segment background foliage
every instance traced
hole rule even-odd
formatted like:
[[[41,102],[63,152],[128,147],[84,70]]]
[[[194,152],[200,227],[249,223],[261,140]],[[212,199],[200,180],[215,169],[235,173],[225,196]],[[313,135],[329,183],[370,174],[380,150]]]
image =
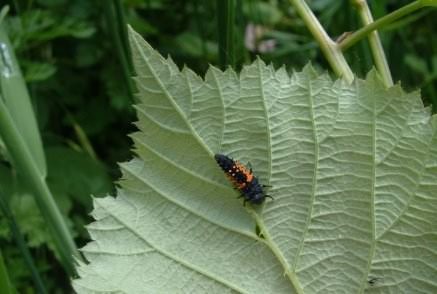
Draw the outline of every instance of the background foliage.
[[[87,214],[91,209],[90,195],[101,196],[114,190],[111,181],[120,177],[116,163],[129,159],[131,141],[126,135],[133,131],[132,89],[124,73],[131,68],[120,52],[127,43],[117,37],[120,29],[115,18],[121,6],[127,22],[164,55],[170,54],[178,66],[188,65],[199,74],[204,74],[208,64],[219,64],[217,42],[220,31],[217,26],[215,1],[186,0],[182,1],[150,0],[102,1],[68,0],[9,0],[11,11],[5,22],[29,88],[43,138],[48,164],[48,179],[50,186],[76,237],[77,244],[80,248],[88,238],[82,226],[90,221]],[[288,1],[253,1],[236,1],[236,12],[235,42],[237,67],[249,63],[258,55],[264,60],[277,66],[285,64],[287,69],[300,68],[310,60],[317,67],[328,69],[327,65],[316,44]],[[380,34],[395,81],[401,81],[405,88],[411,90],[421,88],[425,104],[431,104],[437,97],[437,61],[436,34],[432,32],[437,25],[432,9],[424,9],[387,27]],[[26,237],[49,292],[64,291],[71,286],[51,250],[51,240],[29,192],[8,164],[2,160],[0,167],[0,183]],[[314,0],[308,2],[330,34],[334,36],[361,27],[355,9],[347,0]],[[0,226],[0,246],[13,283],[19,293],[33,293],[30,275],[11,237],[4,217]],[[366,42],[361,42],[346,54],[355,74],[362,76],[370,70],[372,62]],[[411,1],[380,0],[371,2],[374,17],[377,18]]]

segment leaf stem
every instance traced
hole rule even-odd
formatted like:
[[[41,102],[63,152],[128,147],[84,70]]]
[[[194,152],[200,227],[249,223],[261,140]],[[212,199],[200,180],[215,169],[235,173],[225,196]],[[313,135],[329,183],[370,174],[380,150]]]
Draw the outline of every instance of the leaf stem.
[[[309,30],[318,43],[325,57],[329,63],[331,67],[337,76],[343,77],[347,82],[352,82],[354,78],[353,74],[348,64],[345,59],[343,54],[336,42],[333,41],[328,35],[304,0],[290,0],[301,17]]]
[[[276,246],[272,240],[261,216],[258,213],[258,212],[251,208],[249,208],[248,211],[252,216],[260,229],[261,233],[264,237],[264,242],[271,250],[281,264],[284,269],[284,273],[290,280],[294,288],[296,294],[304,294],[303,290],[295,273],[291,271],[289,266],[285,258],[281,252]]]
[[[437,5],[437,0],[431,0],[425,1],[417,0],[400,8],[369,24],[343,39],[339,44],[341,50],[344,51],[359,41],[364,38],[373,31],[380,28],[385,26],[406,15],[411,13],[423,7]]]
[[[382,77],[385,85],[387,87],[393,86],[393,81],[383,47],[377,31],[375,30],[370,32],[368,36],[370,47],[375,64],[378,71]],[[355,0],[355,3],[362,21],[365,26],[367,26],[373,23],[373,17],[369,8],[368,4],[366,0]]]

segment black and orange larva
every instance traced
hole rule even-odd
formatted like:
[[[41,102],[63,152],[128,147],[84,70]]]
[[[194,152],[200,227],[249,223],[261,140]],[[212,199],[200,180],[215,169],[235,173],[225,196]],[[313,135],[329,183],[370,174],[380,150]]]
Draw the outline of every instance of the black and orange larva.
[[[249,202],[253,204],[262,204],[267,197],[273,199],[270,195],[265,194],[263,187],[268,187],[260,184],[257,177],[252,174],[252,169],[245,166],[238,161],[236,161],[229,157],[225,155],[221,154],[215,154],[215,160],[225,173],[228,178],[232,183],[235,188],[241,193],[240,197],[244,197],[244,203]]]

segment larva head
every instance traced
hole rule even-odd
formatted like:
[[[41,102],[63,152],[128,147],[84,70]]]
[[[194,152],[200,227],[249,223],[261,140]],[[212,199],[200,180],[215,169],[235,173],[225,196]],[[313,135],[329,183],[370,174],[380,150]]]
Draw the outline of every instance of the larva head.
[[[225,171],[227,171],[233,167],[234,163],[233,159],[232,159],[225,155],[221,154],[215,154],[215,159],[218,165]]]

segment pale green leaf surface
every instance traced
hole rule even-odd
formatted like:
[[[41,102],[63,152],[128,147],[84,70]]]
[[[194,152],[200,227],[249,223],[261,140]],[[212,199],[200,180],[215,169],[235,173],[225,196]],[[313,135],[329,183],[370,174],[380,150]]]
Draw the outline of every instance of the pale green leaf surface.
[[[32,106],[28,91],[14,54],[12,46],[6,33],[4,28],[0,23],[0,93],[4,103],[17,129],[25,142],[42,178],[47,175],[47,170],[42,143],[36,118]],[[5,113],[0,113],[0,115],[5,116]]]
[[[123,174],[117,196],[94,200],[93,222],[88,228],[93,241],[82,249],[89,263],[78,266],[80,278],[73,282],[78,293],[364,293],[435,293],[437,289],[437,154],[436,121],[423,106],[418,92],[407,94],[398,85],[386,90],[374,71],[364,80],[357,80],[350,85],[342,81],[333,82],[327,74],[318,74],[310,66],[289,76],[283,68],[276,71],[259,60],[248,66],[238,75],[230,69],[223,72],[211,66],[203,81],[187,68],[180,71],[170,59],[164,59],[131,29],[131,45],[136,67],[139,104],[137,108],[139,132],[132,135],[137,157],[121,166]],[[214,153],[229,154],[245,163],[250,162],[261,183],[271,185],[268,193],[275,198],[259,207],[244,207],[213,158]],[[262,235],[256,234],[257,225]]]

